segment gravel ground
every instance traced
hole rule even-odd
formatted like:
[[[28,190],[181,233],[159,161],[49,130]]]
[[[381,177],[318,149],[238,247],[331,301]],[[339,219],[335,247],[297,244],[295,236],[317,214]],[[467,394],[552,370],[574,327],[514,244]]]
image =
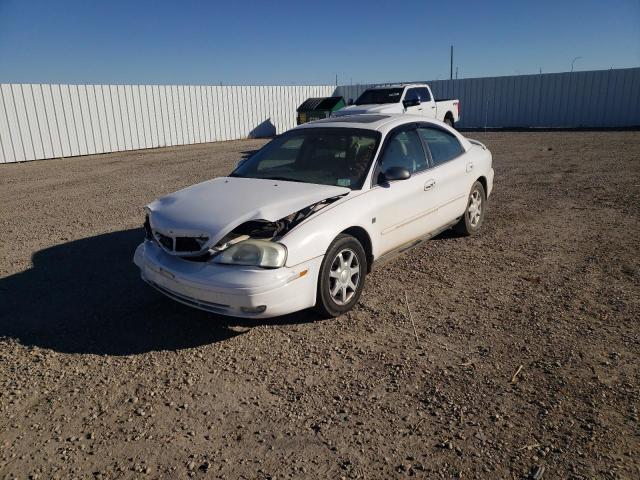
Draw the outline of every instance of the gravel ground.
[[[225,318],[193,310],[165,298],[142,283],[131,258],[141,236],[142,206],[158,196],[229,171],[242,155],[264,144],[259,139],[0,166],[0,478],[343,478],[388,478],[414,475],[425,478],[640,478],[640,366],[640,258],[640,132],[555,132],[551,133],[476,133],[493,150],[496,182],[483,234],[470,239],[444,234],[369,275],[361,301],[353,312],[333,320],[321,320],[308,312],[260,322]],[[416,325],[419,344],[414,337],[409,308]]]

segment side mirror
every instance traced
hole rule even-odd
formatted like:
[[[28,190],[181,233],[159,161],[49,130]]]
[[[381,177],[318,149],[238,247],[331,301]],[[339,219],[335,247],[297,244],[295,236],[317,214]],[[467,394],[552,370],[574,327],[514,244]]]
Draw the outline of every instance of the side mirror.
[[[354,102],[353,98],[350,98],[348,101],[348,105],[350,106],[354,104]]]
[[[405,180],[411,178],[411,173],[407,169],[402,167],[395,166],[389,168],[385,171],[380,173],[379,179],[379,183],[383,183],[400,180]]]
[[[417,106],[421,104],[421,102],[419,98],[417,98],[413,99],[403,100],[403,104],[405,108],[407,108],[413,106]]]

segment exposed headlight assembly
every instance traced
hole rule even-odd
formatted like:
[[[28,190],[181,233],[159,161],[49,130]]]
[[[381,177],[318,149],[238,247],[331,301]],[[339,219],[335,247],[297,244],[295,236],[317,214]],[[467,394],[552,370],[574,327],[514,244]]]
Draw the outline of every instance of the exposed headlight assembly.
[[[214,257],[214,263],[234,265],[257,266],[265,268],[279,268],[284,266],[287,255],[286,247],[282,244],[270,241],[250,239],[242,241],[231,246]]]

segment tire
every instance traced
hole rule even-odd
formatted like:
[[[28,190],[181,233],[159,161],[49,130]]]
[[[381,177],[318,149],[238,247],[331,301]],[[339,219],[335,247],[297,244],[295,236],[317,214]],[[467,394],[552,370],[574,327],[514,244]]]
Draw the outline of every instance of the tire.
[[[487,209],[487,202],[485,190],[481,182],[477,181],[472,186],[468,197],[467,206],[463,215],[454,229],[459,234],[465,236],[469,236],[477,234],[483,224]]]
[[[444,124],[445,123],[452,128],[454,128],[454,122],[451,116],[446,116],[444,120]]]
[[[336,317],[352,309],[358,301],[363,290],[367,266],[367,259],[364,249],[358,240],[350,235],[339,234],[329,247],[322,263],[318,279],[316,309],[320,314],[326,317]]]

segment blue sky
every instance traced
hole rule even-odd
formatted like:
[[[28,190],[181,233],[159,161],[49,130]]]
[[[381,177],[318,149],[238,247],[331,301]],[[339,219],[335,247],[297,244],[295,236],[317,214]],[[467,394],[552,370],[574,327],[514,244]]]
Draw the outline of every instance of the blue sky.
[[[203,2],[185,0],[167,1],[78,1],[0,0],[0,82],[69,83],[253,84],[333,84],[337,73],[339,84],[449,78],[449,45],[453,44],[460,77],[501,75],[569,71],[573,57],[582,56],[575,64],[576,71],[640,66],[640,0],[574,1],[521,0],[434,2],[422,0],[398,2],[355,1],[247,1]]]

